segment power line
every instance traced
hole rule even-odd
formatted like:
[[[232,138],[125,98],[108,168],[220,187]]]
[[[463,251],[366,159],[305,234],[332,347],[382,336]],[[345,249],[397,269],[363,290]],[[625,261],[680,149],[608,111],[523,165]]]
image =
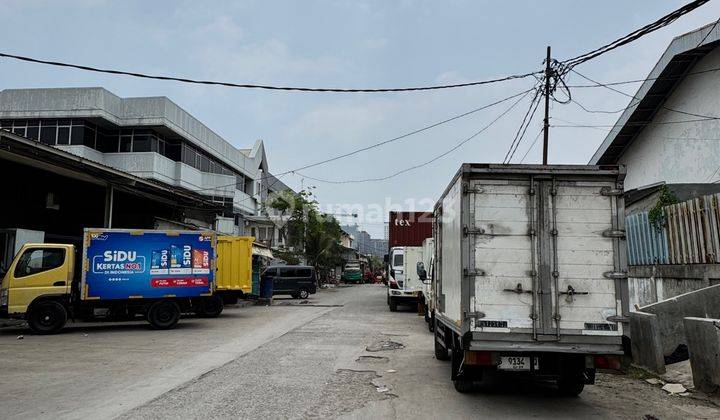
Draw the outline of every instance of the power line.
[[[399,136],[383,141],[330,158],[297,168],[289,172],[304,170],[347,157],[390,143],[394,142],[436,127],[441,125],[464,117],[497,105],[532,91],[532,88],[511,96],[477,108],[461,114],[421,128]]]
[[[543,132],[542,128],[538,133],[530,146],[525,153],[520,161],[522,164],[529,153],[533,148],[542,134]]]
[[[535,88],[531,88],[463,113],[395,137],[390,139],[386,140],[329,158],[280,173],[274,176],[279,177],[310,168],[318,166],[338,160],[378,147],[397,141],[459,119],[503,103],[520,96],[525,96]],[[221,190],[228,187],[234,187],[236,183],[193,190],[194,191]],[[262,180],[273,175],[269,174],[259,179]]]
[[[720,68],[711,68],[708,69],[692,72],[676,76],[649,77],[641,79],[635,79],[622,81],[608,82],[601,84],[568,85],[568,88],[593,88],[624,85],[629,84],[640,83],[648,81],[663,80],[676,80],[685,78],[689,76],[700,75],[712,72],[716,72],[720,71]]]
[[[295,174],[316,181],[331,184],[346,184],[355,183],[374,182],[387,180],[402,174],[428,165],[440,159],[456,150],[463,145],[484,132],[513,109],[528,95],[530,91],[528,91],[489,123],[478,131],[458,143],[448,150],[438,155],[427,161],[401,170],[387,176],[371,178],[350,180],[329,180],[310,176],[294,171]]]
[[[503,162],[505,164],[509,164],[526,131],[532,120],[539,105],[540,92],[540,88],[537,88],[534,96],[525,115],[505,156]]]
[[[631,98],[637,102],[635,104],[631,103],[621,111],[624,111],[638,104],[642,100],[634,95],[628,94],[619,90],[597,81],[590,78],[584,75],[573,69],[572,72],[585,79],[600,86],[604,87],[612,91]],[[660,107],[669,111],[685,115],[698,117],[706,119],[720,119],[720,117],[693,113],[681,110],[676,109],[663,105],[660,106]]]
[[[697,45],[696,48],[701,46],[712,32],[720,22],[720,17],[719,19],[715,21],[715,22],[707,33]]]
[[[708,2],[710,0],[695,0],[638,29],[605,45],[598,48],[562,62],[569,70],[576,66],[584,63],[590,60],[615,49],[632,42],[642,37],[666,26],[670,24],[682,16],[694,10]]]
[[[537,74],[539,72],[532,72],[512,75],[486,80],[455,84],[435,85],[415,87],[381,88],[325,88],[284,86],[253,84],[193,79],[175,76],[153,75],[144,73],[102,68],[56,61],[47,60],[0,52],[0,57],[9,58],[26,62],[77,69],[86,71],[116,75],[129,76],[139,78],[180,82],[185,83],[220,86],[238,88],[271,90],[331,93],[367,93],[424,91],[457,88],[484,85],[529,77]]]

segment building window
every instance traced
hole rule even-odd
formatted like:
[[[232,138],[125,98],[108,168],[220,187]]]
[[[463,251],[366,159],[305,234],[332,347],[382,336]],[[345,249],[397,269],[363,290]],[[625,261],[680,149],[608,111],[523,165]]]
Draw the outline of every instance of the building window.
[[[119,152],[131,152],[132,150],[132,136],[130,135],[121,135],[120,138],[120,143]]]
[[[39,139],[43,144],[52,145],[56,144],[57,128],[55,121],[42,121],[40,128],[40,137]]]
[[[70,144],[70,128],[71,127],[68,126],[64,127],[58,127],[57,136],[57,144],[60,145],[66,145]]]
[[[102,131],[98,133],[97,146],[98,150],[105,153],[116,152],[118,151],[118,135],[111,133],[106,133]]]

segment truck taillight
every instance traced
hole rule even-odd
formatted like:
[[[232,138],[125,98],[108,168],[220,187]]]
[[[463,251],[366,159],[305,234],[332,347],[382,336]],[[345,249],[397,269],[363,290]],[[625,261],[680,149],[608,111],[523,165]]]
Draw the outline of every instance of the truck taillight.
[[[493,353],[488,351],[465,351],[463,363],[469,365],[481,365],[488,366],[497,364],[497,357],[494,357]]]
[[[594,367],[598,369],[602,369],[619,370],[620,368],[620,360],[618,356],[594,356]]]

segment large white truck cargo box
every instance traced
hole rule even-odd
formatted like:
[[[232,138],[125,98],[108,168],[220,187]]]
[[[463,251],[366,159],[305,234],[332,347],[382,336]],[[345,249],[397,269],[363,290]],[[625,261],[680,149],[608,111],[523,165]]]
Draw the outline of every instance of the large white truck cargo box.
[[[622,355],[623,322],[627,313],[626,259],[624,238],[623,169],[619,167],[464,164],[435,207],[436,279],[436,317],[442,326],[438,341],[448,349],[476,352],[490,352],[493,356],[524,353],[529,356],[539,353],[602,355]]]

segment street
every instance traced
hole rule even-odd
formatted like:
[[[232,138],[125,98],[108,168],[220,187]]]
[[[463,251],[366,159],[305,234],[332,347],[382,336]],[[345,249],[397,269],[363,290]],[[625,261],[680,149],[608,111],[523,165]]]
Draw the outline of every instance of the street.
[[[634,378],[600,373],[597,386],[588,386],[580,398],[560,398],[549,385],[523,383],[482,389],[470,394],[456,393],[449,379],[449,364],[433,358],[433,338],[422,318],[410,310],[391,313],[386,306],[384,286],[366,285],[321,290],[304,305],[297,300],[277,298],[273,307],[252,306],[228,309],[217,319],[184,318],[175,330],[151,331],[145,323],[73,325],[57,336],[35,336],[20,328],[3,328],[0,333],[3,380],[0,386],[0,402],[4,418],[323,418],[528,418],[643,418],[648,414],[660,418],[718,418],[719,410],[705,402],[678,396],[668,396],[658,388]]]

